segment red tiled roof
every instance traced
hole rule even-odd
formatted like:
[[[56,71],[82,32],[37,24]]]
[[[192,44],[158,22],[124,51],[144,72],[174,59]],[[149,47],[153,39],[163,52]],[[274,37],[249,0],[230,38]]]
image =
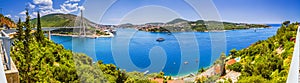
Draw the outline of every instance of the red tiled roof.
[[[162,78],[155,78],[151,80],[154,81],[158,83],[163,83],[164,79]]]
[[[231,65],[235,63],[237,61],[235,59],[231,59],[226,62],[227,65]]]
[[[214,67],[215,73],[216,74],[217,74],[221,73],[221,69],[220,65],[218,65]]]
[[[168,80],[167,83],[184,83],[184,80]]]

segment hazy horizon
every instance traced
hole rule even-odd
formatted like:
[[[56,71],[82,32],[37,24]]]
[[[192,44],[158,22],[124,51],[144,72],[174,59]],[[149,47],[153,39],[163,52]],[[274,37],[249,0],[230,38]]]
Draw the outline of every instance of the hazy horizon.
[[[149,1],[145,0],[137,0],[133,1],[123,0],[109,0],[114,3],[104,12],[99,12],[99,10],[104,10],[102,5],[107,5],[108,0],[87,1],[83,0],[24,0],[20,1],[14,0],[0,0],[0,7],[3,11],[0,11],[3,15],[11,18],[15,21],[19,18],[25,19],[25,11],[26,6],[30,11],[31,17],[35,19],[37,11],[41,11],[41,16],[49,14],[58,13],[71,14],[78,15],[80,9],[84,9],[85,17],[91,21],[99,24],[112,25],[127,23],[138,24],[153,22],[162,22],[164,23],[172,20],[176,18],[182,18],[186,20],[192,21],[199,20],[203,20],[201,16],[199,16],[195,9],[185,2],[189,0],[153,0]],[[213,4],[217,10],[218,14],[221,18],[221,21],[228,22],[240,23],[261,24],[278,24],[288,20],[292,22],[300,21],[300,11],[295,11],[300,8],[300,5],[296,5],[299,0],[241,0],[213,0]],[[90,1],[93,4],[89,4]],[[210,11],[209,9],[204,11]],[[15,6],[10,6],[13,4]]]

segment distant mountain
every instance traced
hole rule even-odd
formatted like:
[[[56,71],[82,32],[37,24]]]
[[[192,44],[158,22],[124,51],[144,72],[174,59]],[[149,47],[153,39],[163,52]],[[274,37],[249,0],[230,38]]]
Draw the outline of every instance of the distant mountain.
[[[128,23],[124,24],[118,25],[118,27],[133,27],[134,25],[130,23]]]
[[[4,25],[11,28],[15,28],[16,26],[17,25],[13,22],[15,21],[13,21],[9,18],[4,16],[1,14],[0,15],[0,27],[3,27]]]
[[[171,21],[166,23],[167,24],[174,24],[182,22],[190,22],[188,21],[180,18],[176,18],[178,19],[175,19]]]
[[[78,22],[77,24],[79,24],[79,21],[79,20],[76,21],[76,19],[81,19],[79,18],[81,17],[71,14],[62,14],[58,13],[56,14],[51,14],[43,16],[41,18],[42,27],[66,27],[79,26],[79,25],[75,25],[75,22],[77,22]],[[84,19],[85,23],[89,25],[95,25],[97,24],[90,21],[85,18]],[[32,19],[31,22],[32,24],[36,24],[37,23],[37,19],[35,18],[36,19]]]
[[[165,23],[157,22],[153,22],[151,23],[145,23],[148,25],[160,25]]]

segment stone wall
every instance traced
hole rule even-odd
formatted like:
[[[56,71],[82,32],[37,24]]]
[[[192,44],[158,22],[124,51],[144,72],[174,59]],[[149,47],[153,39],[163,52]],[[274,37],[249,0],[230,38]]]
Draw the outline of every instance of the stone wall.
[[[11,70],[5,70],[6,80],[7,78],[7,83],[20,83],[19,74],[19,73],[13,61],[12,60],[11,58]]]

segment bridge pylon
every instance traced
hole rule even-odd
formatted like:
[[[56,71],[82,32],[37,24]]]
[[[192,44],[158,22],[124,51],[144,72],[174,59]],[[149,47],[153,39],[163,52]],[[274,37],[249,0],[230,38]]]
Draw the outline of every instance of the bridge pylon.
[[[83,10],[81,10],[80,24],[79,28],[80,28],[79,32],[79,36],[80,36],[83,37],[81,36],[85,37],[86,35],[86,24],[83,17]]]

